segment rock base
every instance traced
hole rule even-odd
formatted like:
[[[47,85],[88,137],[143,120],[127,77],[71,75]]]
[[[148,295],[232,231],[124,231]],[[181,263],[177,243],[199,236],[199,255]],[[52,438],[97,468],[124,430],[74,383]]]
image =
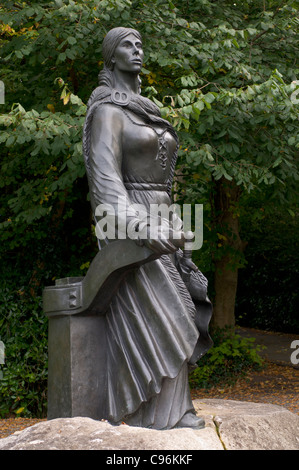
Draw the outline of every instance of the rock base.
[[[204,429],[198,430],[184,428],[160,431],[123,425],[113,426],[108,423],[83,417],[67,418],[59,418],[39,423],[0,440],[0,450],[103,450],[107,451],[138,450],[227,450],[299,450],[299,416],[280,406],[257,403],[212,399],[194,400],[194,405],[198,415],[205,419],[206,425]]]
[[[299,416],[289,411],[285,408],[281,406],[259,403],[214,399],[208,399],[206,400],[195,400],[194,405],[197,412],[200,416],[204,416],[206,422],[206,426],[214,426],[221,441],[224,449],[231,450],[299,450]]]

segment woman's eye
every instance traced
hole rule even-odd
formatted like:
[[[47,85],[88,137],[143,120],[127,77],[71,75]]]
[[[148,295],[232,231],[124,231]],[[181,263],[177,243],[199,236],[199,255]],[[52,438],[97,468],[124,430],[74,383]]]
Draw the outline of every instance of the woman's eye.
[[[131,48],[136,47],[141,50],[142,48],[142,44],[136,44],[136,45],[129,43],[125,43],[124,42],[123,47],[127,48]]]

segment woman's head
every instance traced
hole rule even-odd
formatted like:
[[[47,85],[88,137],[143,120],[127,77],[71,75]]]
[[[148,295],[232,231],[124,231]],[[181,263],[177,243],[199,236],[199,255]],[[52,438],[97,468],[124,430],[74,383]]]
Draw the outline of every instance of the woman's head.
[[[139,32],[130,28],[118,27],[114,28],[108,32],[104,39],[102,47],[103,57],[105,65],[108,69],[113,70],[114,66],[113,60],[115,51],[120,42],[128,36],[132,35],[136,38],[141,42],[141,36]]]
[[[133,29],[121,27],[117,27],[110,30],[105,37],[102,46],[102,50],[104,62],[104,66],[103,70],[99,74],[99,85],[106,86],[110,87],[110,88],[114,86],[114,76],[113,72],[115,65],[115,52],[120,44],[125,40],[128,36],[136,38],[141,44],[141,36],[139,32]],[[142,55],[143,58],[143,52]]]

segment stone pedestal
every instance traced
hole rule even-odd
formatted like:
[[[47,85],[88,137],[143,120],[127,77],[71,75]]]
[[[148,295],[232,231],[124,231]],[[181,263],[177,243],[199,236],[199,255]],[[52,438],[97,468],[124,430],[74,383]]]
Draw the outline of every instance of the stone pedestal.
[[[137,246],[133,240],[128,239],[114,241],[101,249],[92,262],[85,277],[57,279],[54,286],[45,287],[43,294],[43,309],[49,320],[48,359],[48,419],[82,416],[97,420],[106,416],[105,409],[105,377],[107,372],[106,349],[105,314],[120,283],[129,271],[159,257],[150,250],[144,247]]]
[[[48,364],[48,419],[63,417],[74,417],[79,416],[90,417],[94,419],[101,419],[105,414],[104,406],[106,353],[105,340],[105,317],[99,316],[70,316],[49,317]]]

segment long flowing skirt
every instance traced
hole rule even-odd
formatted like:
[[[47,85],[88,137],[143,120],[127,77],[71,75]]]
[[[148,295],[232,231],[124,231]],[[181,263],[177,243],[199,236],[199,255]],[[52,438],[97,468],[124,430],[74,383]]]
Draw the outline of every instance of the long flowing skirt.
[[[122,282],[114,298],[106,315],[106,328],[107,340],[106,419],[115,424],[122,422],[132,425],[160,429],[168,429],[176,426],[186,413],[194,413],[188,382],[188,364],[198,343],[200,333],[195,323],[196,308],[187,289],[174,263],[171,255],[165,255],[130,272]],[[142,198],[147,196],[143,191]]]

